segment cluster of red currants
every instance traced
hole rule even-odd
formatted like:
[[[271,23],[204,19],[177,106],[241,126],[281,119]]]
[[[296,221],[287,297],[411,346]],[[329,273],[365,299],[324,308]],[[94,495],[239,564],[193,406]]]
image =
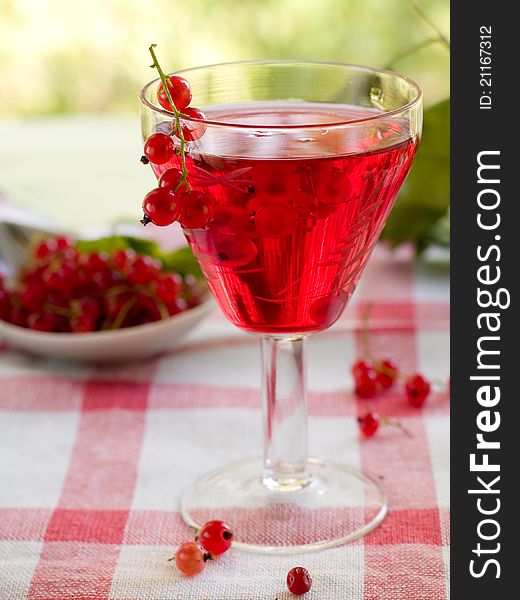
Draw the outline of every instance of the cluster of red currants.
[[[174,560],[178,569],[186,576],[195,576],[203,571],[207,561],[227,552],[233,543],[233,533],[229,526],[221,520],[209,520],[197,532],[194,541],[186,541],[179,546],[174,556],[168,560]],[[288,573],[286,579],[288,590],[295,595],[302,595],[310,590],[312,584],[312,580],[307,570],[302,567],[294,567]]]
[[[427,378],[418,373],[408,376],[402,376],[396,363],[390,359],[378,360],[370,360],[366,358],[359,358],[352,367],[352,372],[355,382],[355,392],[358,398],[366,400],[373,399],[380,393],[393,387],[399,378],[403,379],[406,397],[409,404],[417,408],[422,408],[431,392],[431,383]],[[408,431],[399,421],[385,417],[374,411],[368,409],[364,414],[358,417],[358,423],[361,433],[368,438],[373,436],[382,424],[389,424],[399,427],[405,434],[410,435]],[[368,325],[372,304],[368,303],[365,308],[362,317],[361,337],[364,357],[371,357],[369,331]]]
[[[381,391],[391,389],[399,376],[399,371],[396,363],[388,359],[375,362],[371,362],[365,359],[360,359],[353,365],[352,370],[355,381],[355,392],[358,397],[362,399],[372,399]],[[419,374],[415,374],[406,378],[405,385],[406,397],[411,405],[417,407],[421,407],[427,399],[431,389],[430,383],[426,378]]]
[[[174,167],[168,169],[161,175],[158,186],[147,194],[143,202],[143,225],[151,222],[158,226],[167,226],[178,220],[184,227],[192,229],[204,227],[209,219],[209,203],[204,193],[191,190],[187,182],[186,174],[182,159],[178,159],[181,169]],[[189,107],[192,96],[189,84],[185,79],[177,76],[170,76],[167,80],[167,88],[180,118],[188,116],[189,120],[180,120],[178,127],[176,120],[172,121],[171,134],[160,132],[153,133],[146,140],[144,146],[144,155],[140,160],[146,164],[151,163],[155,167],[169,163],[177,154],[184,151],[182,146],[177,150],[172,136],[181,137],[183,141],[190,142],[200,138],[206,130],[204,113],[198,109]],[[162,83],[158,87],[157,96],[162,107],[171,111],[172,106]]]
[[[224,553],[231,547],[233,539],[233,533],[229,527],[221,520],[212,520],[205,523],[196,534],[195,541],[186,541],[179,546],[174,556],[168,560],[174,560],[178,569],[184,574],[188,576],[193,576],[198,574],[204,570],[206,562]]]
[[[359,359],[353,364],[352,371],[355,381],[355,394],[362,399],[374,399],[378,393],[392,388],[399,377],[399,370],[395,362],[388,359],[373,362],[365,359]],[[419,374],[415,374],[405,379],[405,391],[408,402],[415,407],[421,408],[431,392],[431,384],[425,377]],[[368,411],[357,419],[360,430],[365,437],[372,437],[384,422],[400,426],[398,422],[383,418],[376,411]]]
[[[45,240],[38,244],[29,263],[20,270],[14,283],[8,288],[4,281],[0,279],[0,318],[13,324],[35,330],[50,332],[72,332],[79,333],[122,328],[157,321],[197,305],[202,301],[203,289],[193,276],[182,277],[175,273],[163,272],[162,261],[145,255],[139,255],[130,249],[118,250],[109,255],[103,252],[80,253],[69,238],[59,237]]]

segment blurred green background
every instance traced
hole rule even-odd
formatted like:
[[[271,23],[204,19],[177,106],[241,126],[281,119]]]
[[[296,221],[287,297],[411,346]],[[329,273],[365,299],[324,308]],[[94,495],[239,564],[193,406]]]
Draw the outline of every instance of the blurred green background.
[[[92,223],[132,215],[142,193],[151,187],[154,179],[137,164],[139,152],[138,90],[153,74],[147,49],[151,42],[157,43],[162,66],[171,71],[201,64],[253,58],[306,58],[327,59],[389,67],[415,78],[425,91],[425,138],[413,170],[385,233],[393,244],[412,238],[421,247],[446,238],[449,170],[449,109],[445,101],[449,96],[449,0],[183,0],[0,0],[0,62],[3,71],[0,92],[0,189],[12,199],[47,213],[65,224]]]

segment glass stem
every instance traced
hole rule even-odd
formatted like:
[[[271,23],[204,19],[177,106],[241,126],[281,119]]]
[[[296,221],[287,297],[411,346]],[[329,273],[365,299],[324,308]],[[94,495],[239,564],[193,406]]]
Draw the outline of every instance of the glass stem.
[[[305,361],[304,352],[307,339],[303,336],[294,336],[276,337],[266,336],[261,338],[262,362],[262,396],[264,427],[264,463],[263,482],[269,489],[290,492],[303,488],[310,482],[307,470],[307,414]]]

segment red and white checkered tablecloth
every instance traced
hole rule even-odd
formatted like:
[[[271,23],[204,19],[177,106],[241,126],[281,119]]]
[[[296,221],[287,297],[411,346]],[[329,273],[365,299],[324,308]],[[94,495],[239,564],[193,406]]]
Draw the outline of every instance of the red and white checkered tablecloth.
[[[348,463],[382,478],[390,499],[390,512],[383,525],[363,539],[339,548],[298,556],[266,556],[230,551],[208,566],[200,576],[186,579],[167,560],[177,544],[192,536],[178,514],[179,492],[197,477],[227,463],[256,455],[260,452],[259,357],[256,340],[231,328],[217,311],[198,327],[182,347],[162,358],[129,366],[97,367],[68,364],[26,356],[4,347],[0,354],[0,600],[66,600],[166,600],[289,599],[284,577],[291,566],[302,564],[310,570],[315,583],[307,598],[323,600],[436,600],[448,598],[449,404],[446,392],[435,392],[423,410],[409,407],[400,387],[371,402],[381,413],[399,418],[414,435],[410,439],[393,428],[384,428],[372,440],[360,441],[354,416],[359,408],[353,395],[349,367],[358,354],[360,309],[367,300],[375,302],[370,325],[373,354],[396,359],[405,373],[419,370],[434,379],[447,380],[449,365],[448,329],[449,319],[447,276],[438,269],[392,259],[379,249],[371,261],[350,308],[334,328],[309,340],[310,453]]]

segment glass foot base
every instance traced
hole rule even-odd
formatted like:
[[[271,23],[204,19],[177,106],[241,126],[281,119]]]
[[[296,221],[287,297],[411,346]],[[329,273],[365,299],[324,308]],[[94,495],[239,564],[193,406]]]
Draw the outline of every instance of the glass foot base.
[[[212,519],[223,519],[235,533],[233,548],[249,551],[274,554],[301,553],[340,545],[362,537],[380,524],[387,513],[387,498],[379,483],[357,470],[341,464],[317,459],[308,459],[308,468],[310,477],[306,485],[297,490],[269,489],[262,480],[262,460],[254,460],[237,463],[213,472],[200,479],[183,493],[181,500],[181,514],[186,523],[193,527],[199,527],[206,521]]]

